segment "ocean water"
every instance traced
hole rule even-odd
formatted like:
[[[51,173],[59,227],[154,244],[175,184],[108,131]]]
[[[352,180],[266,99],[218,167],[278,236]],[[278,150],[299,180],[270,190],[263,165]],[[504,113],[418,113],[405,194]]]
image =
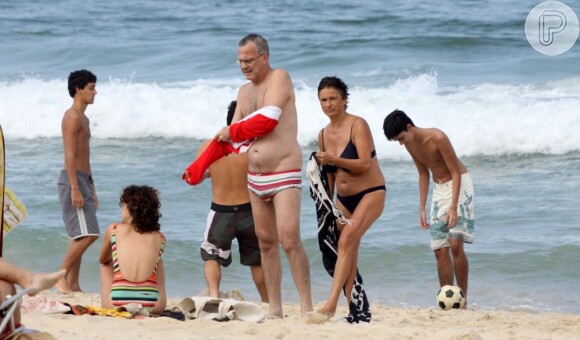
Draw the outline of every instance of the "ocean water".
[[[92,1],[81,3],[60,0],[46,4],[40,1],[0,2],[0,120],[6,139],[7,183],[27,205],[30,216],[5,239],[4,258],[28,268],[41,271],[58,269],[68,244],[56,196],[56,180],[63,162],[60,120],[71,102],[65,87],[69,71],[85,67],[98,75],[96,103],[88,108],[92,132],[92,165],[101,206],[98,215],[102,228],[119,219],[118,194],[128,184],[149,184],[159,189],[162,197],[162,227],[169,240],[165,258],[169,296],[195,295],[205,288],[199,247],[211,198],[209,182],[192,188],[179,179],[182,172],[193,159],[199,143],[225,125],[226,107],[245,81],[235,62],[238,39],[254,31],[269,39],[272,65],[289,70],[295,86],[299,119],[299,139],[305,160],[315,148],[317,132],[328,123],[317,102],[316,89],[320,77],[337,74],[350,85],[349,112],[365,117],[371,127],[381,167],[389,189],[384,213],[363,238],[358,265],[372,304],[434,308],[438,281],[428,233],[418,227],[418,190],[416,169],[404,148],[383,138],[382,121],[396,107],[409,113],[417,125],[444,129],[472,176],[476,192],[476,243],[465,246],[470,262],[469,303],[472,308],[580,313],[580,206],[580,44],[561,55],[550,58],[535,51],[526,41],[524,23],[528,13],[539,1],[457,1],[450,4],[433,1],[412,2],[268,1],[249,2],[237,1],[127,1],[105,4]],[[332,281],[323,268],[317,244],[315,210],[304,181],[300,230],[311,264],[314,303],[325,300]],[[223,271],[222,289],[240,288],[248,300],[259,300],[248,269],[239,265],[239,256],[234,252],[234,263]],[[83,262],[80,285],[88,292],[99,292],[97,256],[101,242],[88,249]],[[299,301],[284,257],[283,300]],[[580,15],[580,2],[567,0],[566,4]]]

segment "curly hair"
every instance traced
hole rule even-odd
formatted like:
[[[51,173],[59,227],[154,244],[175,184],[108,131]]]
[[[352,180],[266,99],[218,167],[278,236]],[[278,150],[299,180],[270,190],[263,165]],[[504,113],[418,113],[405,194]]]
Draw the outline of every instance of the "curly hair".
[[[132,185],[123,189],[120,199],[119,205],[121,206],[125,204],[132,218],[132,225],[136,231],[142,234],[146,232],[159,231],[160,227],[159,220],[161,216],[159,196],[157,190],[148,186],[142,186]]]

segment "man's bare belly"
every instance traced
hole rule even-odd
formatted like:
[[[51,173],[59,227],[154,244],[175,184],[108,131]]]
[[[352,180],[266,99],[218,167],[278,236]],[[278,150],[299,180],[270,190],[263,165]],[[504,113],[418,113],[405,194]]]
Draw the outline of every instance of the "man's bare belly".
[[[297,142],[289,143],[273,143],[272,141],[260,140],[260,139],[253,143],[251,147],[248,151],[248,156],[249,162],[248,169],[253,172],[260,173],[269,173],[302,168],[302,154],[299,146]]]

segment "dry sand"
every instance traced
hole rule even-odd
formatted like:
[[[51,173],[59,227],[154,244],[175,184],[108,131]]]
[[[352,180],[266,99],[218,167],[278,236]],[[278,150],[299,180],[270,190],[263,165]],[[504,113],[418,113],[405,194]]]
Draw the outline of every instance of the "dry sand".
[[[312,339],[569,339],[580,339],[580,315],[567,314],[477,310],[459,310],[443,311],[436,308],[391,308],[379,305],[372,305],[373,319],[370,324],[353,325],[340,321],[337,317],[324,324],[314,325],[308,324],[301,318],[299,304],[284,304],[285,318],[281,320],[269,320],[256,324],[238,321],[220,322],[204,320],[192,320],[180,321],[166,317],[141,319],[137,320],[92,315],[46,314],[35,311],[22,311],[22,320],[26,327],[44,332],[33,338],[42,339],[143,339],[293,339],[299,340]],[[73,304],[99,306],[100,299],[98,294],[76,293],[71,296],[63,296],[51,291],[42,294],[54,300]],[[177,306],[182,299],[176,298],[168,300],[168,308]],[[340,306],[337,315],[346,315],[346,306]]]

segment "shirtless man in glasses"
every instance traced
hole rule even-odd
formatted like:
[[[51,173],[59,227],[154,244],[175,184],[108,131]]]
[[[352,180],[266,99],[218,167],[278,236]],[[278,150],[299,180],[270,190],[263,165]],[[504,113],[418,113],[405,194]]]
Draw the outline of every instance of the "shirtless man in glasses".
[[[260,246],[262,263],[269,303],[269,317],[282,319],[281,286],[282,267],[280,253],[280,244],[284,250],[288,258],[293,278],[301,300],[301,313],[304,317],[312,308],[309,261],[300,238],[301,177],[302,155],[297,139],[297,115],[293,84],[288,72],[282,69],[273,69],[269,63],[269,47],[265,38],[257,34],[249,34],[239,42],[237,63],[246,78],[250,81],[240,87],[237,98],[238,103],[231,126],[222,128],[215,137],[217,141],[236,143],[251,140],[251,144],[247,150],[249,162],[248,169],[248,184],[256,231]]]

